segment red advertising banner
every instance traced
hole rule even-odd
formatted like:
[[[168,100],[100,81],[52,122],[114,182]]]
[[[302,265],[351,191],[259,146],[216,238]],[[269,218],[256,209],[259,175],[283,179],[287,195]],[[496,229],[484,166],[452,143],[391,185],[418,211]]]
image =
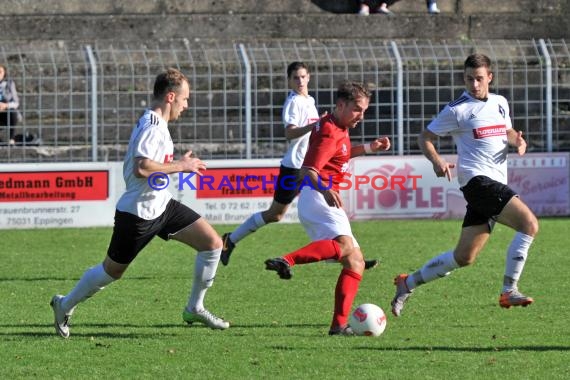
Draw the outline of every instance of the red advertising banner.
[[[88,171],[41,171],[19,172],[0,172],[0,202],[51,202],[97,200],[107,200],[109,196],[109,170],[103,170]]]
[[[279,172],[279,167],[271,167],[261,168],[224,168],[210,169],[206,170],[202,176],[194,176],[193,180],[195,189],[185,188],[185,184],[181,182],[182,189],[178,190],[196,190],[196,199],[219,198],[240,198],[263,197],[272,197]]]

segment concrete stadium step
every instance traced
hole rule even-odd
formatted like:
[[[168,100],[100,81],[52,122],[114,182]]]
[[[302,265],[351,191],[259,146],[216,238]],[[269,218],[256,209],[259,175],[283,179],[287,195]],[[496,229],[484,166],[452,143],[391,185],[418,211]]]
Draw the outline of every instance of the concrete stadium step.
[[[562,0],[504,0],[490,4],[485,0],[438,0],[438,6],[443,12],[438,15],[428,15],[424,0],[399,1],[391,7],[397,16],[374,15],[363,17],[356,14],[358,7],[358,1],[293,0],[271,1],[239,0],[190,1],[160,0],[114,1],[52,0],[49,7],[37,1],[3,0],[3,12],[0,17],[3,27],[0,41],[34,41],[43,40],[93,43],[106,40],[137,41],[178,39],[259,40],[279,38],[334,39],[364,38],[371,39],[415,39],[420,38],[443,39],[509,39],[566,38],[570,36],[570,23],[566,21],[570,8],[570,2]]]
[[[427,14],[403,14],[393,17],[364,17],[353,14],[338,15],[326,13],[313,14],[249,14],[235,15],[221,14],[201,15],[197,14],[179,15],[118,15],[114,16],[98,15],[87,16],[83,15],[17,16],[0,16],[4,28],[0,40],[21,41],[51,40],[93,44],[105,41],[116,41],[119,35],[121,42],[134,41],[167,41],[171,39],[241,41],[280,39],[346,39],[365,38],[369,40],[406,39],[428,38],[438,40],[482,39],[486,40],[503,39],[511,40],[544,38],[557,39],[570,37],[570,26],[565,15],[517,13],[501,14],[497,13],[472,15],[442,14],[435,16]]]

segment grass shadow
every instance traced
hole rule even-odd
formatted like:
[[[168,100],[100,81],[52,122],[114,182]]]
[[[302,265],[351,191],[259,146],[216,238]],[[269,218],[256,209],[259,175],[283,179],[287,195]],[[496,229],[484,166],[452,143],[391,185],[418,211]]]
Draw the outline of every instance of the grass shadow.
[[[530,345],[526,346],[500,346],[478,347],[463,347],[441,346],[421,346],[399,347],[372,347],[368,346],[356,347],[352,349],[372,351],[416,351],[431,352],[435,351],[454,352],[472,352],[476,353],[481,352],[521,351],[539,352],[554,351],[570,351],[570,346],[565,346],[555,345],[551,346],[539,345],[535,346]]]

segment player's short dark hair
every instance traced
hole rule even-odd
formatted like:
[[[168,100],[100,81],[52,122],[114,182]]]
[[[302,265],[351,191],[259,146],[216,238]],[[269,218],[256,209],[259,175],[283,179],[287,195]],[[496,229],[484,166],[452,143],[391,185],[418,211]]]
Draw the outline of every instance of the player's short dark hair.
[[[153,94],[154,98],[158,99],[162,97],[171,91],[176,92],[179,90],[183,82],[189,83],[188,80],[184,74],[178,70],[174,68],[168,68],[167,70],[157,75],[154,85]]]
[[[371,92],[367,86],[363,83],[352,81],[347,81],[342,82],[338,87],[336,95],[336,100],[342,99],[347,102],[354,101],[358,98],[364,97],[369,98],[371,97]]]
[[[468,56],[464,63],[464,69],[471,68],[475,69],[483,67],[487,68],[490,71],[492,63],[491,64],[491,59],[487,56],[483,54],[477,53],[475,53]]]
[[[290,63],[287,68],[287,77],[291,79],[292,74],[300,69],[305,69],[309,74],[309,68],[307,64],[303,62],[297,61],[293,61],[295,62]]]

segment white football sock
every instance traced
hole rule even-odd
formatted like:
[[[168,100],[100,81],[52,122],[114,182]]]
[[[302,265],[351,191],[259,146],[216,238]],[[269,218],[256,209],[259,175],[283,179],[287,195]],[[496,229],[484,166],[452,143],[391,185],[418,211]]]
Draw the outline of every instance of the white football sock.
[[[433,258],[429,261],[419,270],[414,273],[410,276],[408,276],[406,283],[410,291],[420,285],[449,275],[452,270],[459,268],[459,266],[454,258],[453,251],[449,251]]]
[[[102,263],[85,271],[83,275],[75,286],[68,295],[65,296],[61,302],[61,306],[66,313],[71,314],[75,306],[79,303],[84,301],[103,289],[107,285],[116,280],[105,272]]]
[[[252,215],[247,219],[234,231],[230,235],[230,239],[235,245],[241,240],[250,234],[256,231],[267,223],[263,219],[261,211]]]
[[[191,292],[186,309],[189,311],[197,310],[195,311],[204,310],[204,299],[208,288],[212,286],[216,273],[221,252],[221,248],[215,250],[198,252],[196,257],[193,283]]]
[[[520,232],[517,232],[509,246],[506,257],[506,263],[503,287],[503,292],[517,289],[517,284],[523,271],[524,266],[526,262],[528,251],[533,241],[533,237]]]

